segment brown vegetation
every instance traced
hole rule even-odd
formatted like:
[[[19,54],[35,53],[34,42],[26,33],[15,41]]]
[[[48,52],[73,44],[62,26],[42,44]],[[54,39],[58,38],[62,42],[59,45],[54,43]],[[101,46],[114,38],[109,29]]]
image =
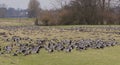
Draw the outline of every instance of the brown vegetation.
[[[81,24],[88,25],[86,24],[91,25],[99,25],[114,24],[120,24],[120,14],[119,16],[120,12],[120,5],[119,7],[120,1],[104,0],[70,0],[69,3],[66,4],[66,1],[61,1],[57,0],[58,3],[59,1],[59,3],[61,7],[61,8],[53,10],[42,10],[41,13],[43,13],[39,15],[40,21],[45,25],[71,25],[76,24],[76,25]],[[112,3],[114,2],[117,2],[117,4]]]

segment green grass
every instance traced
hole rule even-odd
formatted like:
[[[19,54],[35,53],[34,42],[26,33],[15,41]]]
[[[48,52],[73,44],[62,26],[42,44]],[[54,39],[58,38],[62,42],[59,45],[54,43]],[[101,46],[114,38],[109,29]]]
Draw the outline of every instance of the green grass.
[[[7,55],[1,56],[0,59],[0,65],[120,65],[120,47],[118,46],[114,46],[116,47],[111,47],[99,50],[89,49],[90,50],[79,52],[81,51],[72,51],[72,53],[59,52],[49,53],[44,50],[43,50],[38,54],[26,56],[21,56],[15,57]]]

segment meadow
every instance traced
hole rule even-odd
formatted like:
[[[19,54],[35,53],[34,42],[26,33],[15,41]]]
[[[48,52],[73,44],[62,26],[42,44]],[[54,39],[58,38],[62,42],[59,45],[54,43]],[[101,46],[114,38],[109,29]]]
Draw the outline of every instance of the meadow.
[[[60,26],[34,26],[34,19],[0,19],[0,33],[1,33],[5,32],[7,36],[8,39],[11,39],[12,36],[28,37],[34,40],[38,39],[38,38],[42,39],[46,39],[46,38],[50,40],[50,39],[54,39],[56,38],[60,40],[68,39],[72,40],[89,39],[95,40],[96,39],[102,39],[107,40],[112,38],[116,40],[117,43],[118,41],[118,45],[112,47],[108,47],[101,49],[93,49],[89,48],[88,50],[80,51],[76,51],[75,48],[72,52],[68,53],[60,51],[61,52],[54,51],[56,52],[48,53],[45,49],[41,49],[39,53],[37,54],[33,54],[25,56],[21,55],[23,54],[17,56],[13,56],[10,54],[0,54],[0,65],[120,65],[120,48],[119,44],[120,40],[120,33],[119,35],[120,30],[117,29],[119,29],[119,25],[83,25],[78,25]],[[6,42],[5,40],[1,40],[4,38],[1,36],[0,37],[0,47],[13,43],[15,42]],[[24,41],[19,42],[22,43],[24,43]],[[25,43],[27,43],[26,41]]]

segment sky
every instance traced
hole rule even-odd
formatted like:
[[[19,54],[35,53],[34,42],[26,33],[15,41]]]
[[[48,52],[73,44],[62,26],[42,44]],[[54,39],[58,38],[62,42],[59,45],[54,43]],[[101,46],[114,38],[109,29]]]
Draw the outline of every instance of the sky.
[[[26,9],[28,6],[29,0],[0,0],[0,4],[6,4],[7,7],[12,7],[16,9],[20,8],[21,9]],[[38,0],[40,3],[42,8],[45,9],[51,9],[55,6],[52,5],[54,4],[53,0]],[[56,6],[57,6],[57,5],[56,4]]]

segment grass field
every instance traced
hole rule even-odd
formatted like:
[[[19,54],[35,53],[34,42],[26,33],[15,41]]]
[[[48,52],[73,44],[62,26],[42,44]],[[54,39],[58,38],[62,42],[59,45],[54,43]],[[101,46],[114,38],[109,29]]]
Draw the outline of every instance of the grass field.
[[[33,25],[34,23],[33,24],[34,19],[24,18],[25,19],[15,18],[0,18],[0,26],[22,26],[29,25]]]
[[[90,49],[90,50],[80,52],[76,51],[74,51],[71,53],[58,52],[52,53],[48,53],[43,50],[38,54],[34,55],[25,56],[21,56],[15,57],[7,55],[4,55],[0,57],[0,65],[120,65],[120,48],[119,46],[115,46],[117,47],[106,48],[102,50],[94,50]]]
[[[2,55],[0,55],[0,65],[120,65],[120,47],[119,45],[117,46],[104,48],[104,49],[97,50],[95,49],[89,49],[85,51],[78,51],[74,50],[70,53],[62,52],[57,52],[49,53],[43,49],[44,50],[41,50],[39,54],[35,54],[26,56],[21,55],[19,56],[12,56],[8,54]],[[115,38],[119,43],[120,39],[120,35],[112,34],[106,34],[99,32],[95,33],[97,32],[90,33],[86,32],[74,32],[76,31],[70,32],[72,31],[59,32],[59,30],[54,30],[54,28],[68,28],[75,27],[79,27],[79,25],[73,26],[75,25],[70,25],[72,26],[40,26],[43,28],[53,28],[52,30],[47,30],[47,32],[34,31],[29,31],[33,33],[29,33],[23,30],[18,30],[17,32],[5,30],[0,29],[0,32],[7,32],[14,33],[14,35],[17,35],[22,37],[29,36],[29,37],[34,39],[35,38],[45,38],[47,37],[51,39],[52,38],[56,38],[56,37],[60,39],[65,39],[63,38],[72,39],[79,39],[83,38],[87,39],[91,38],[95,39],[96,38],[102,38],[106,39],[110,37],[111,38]],[[33,26],[33,19],[22,19],[20,22],[19,19],[0,19],[0,26],[28,26]],[[87,25],[86,27],[100,27],[96,25],[94,26]],[[4,43],[1,40],[0,42],[1,44],[0,43],[1,47]],[[118,27],[118,25],[115,25],[117,26],[111,25],[114,27]],[[24,33],[26,35],[20,34],[24,32]],[[106,25],[102,25],[100,26],[104,26]],[[39,32],[39,34],[37,33]],[[95,35],[92,35],[93,34]]]

